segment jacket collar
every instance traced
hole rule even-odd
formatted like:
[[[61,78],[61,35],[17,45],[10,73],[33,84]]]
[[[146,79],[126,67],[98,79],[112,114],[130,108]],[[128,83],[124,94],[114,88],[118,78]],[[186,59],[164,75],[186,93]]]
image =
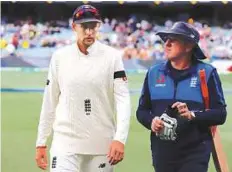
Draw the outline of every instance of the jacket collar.
[[[170,65],[171,65],[170,61],[166,61],[163,63],[162,64],[159,69],[159,70],[164,72],[165,75],[170,74]],[[197,68],[198,60],[197,60],[193,61],[193,62],[191,66],[187,71],[187,73],[191,75],[195,73],[197,73]]]

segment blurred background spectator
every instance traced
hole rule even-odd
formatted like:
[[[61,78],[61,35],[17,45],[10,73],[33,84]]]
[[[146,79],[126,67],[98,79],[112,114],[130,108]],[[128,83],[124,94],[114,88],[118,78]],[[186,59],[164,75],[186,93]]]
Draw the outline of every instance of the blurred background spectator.
[[[228,15],[232,9],[232,3],[224,4],[221,2],[216,2],[192,4],[190,2],[168,3],[157,3],[151,2],[123,3],[112,2],[108,2],[93,4],[102,10],[102,23],[98,37],[99,40],[105,43],[123,51],[123,57],[125,61],[130,61],[131,68],[146,68],[155,63],[163,61],[163,43],[155,33],[159,30],[170,28],[174,22],[180,20],[188,22],[196,27],[200,34],[200,45],[211,62],[215,60],[222,59],[232,60],[232,23],[231,16]],[[26,66],[47,67],[49,63],[51,55],[56,49],[72,43],[76,40],[71,29],[71,18],[73,10],[83,3],[63,2],[49,2],[43,2],[2,2],[2,16],[0,32],[1,36],[0,44],[2,67],[21,66]],[[204,13],[198,14],[204,10]],[[227,11],[227,15],[223,14]],[[17,10],[17,15],[14,14]]]

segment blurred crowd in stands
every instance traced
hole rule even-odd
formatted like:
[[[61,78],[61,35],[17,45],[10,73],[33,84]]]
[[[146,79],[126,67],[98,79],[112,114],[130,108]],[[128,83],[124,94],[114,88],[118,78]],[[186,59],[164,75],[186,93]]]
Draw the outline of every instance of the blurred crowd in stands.
[[[2,21],[0,30],[1,38],[0,42],[1,56],[5,56],[11,54],[22,56],[26,54],[25,56],[33,55],[35,57],[50,57],[53,51],[58,48],[70,44],[76,40],[71,28],[72,19],[68,21],[54,21],[43,23],[35,23],[31,20],[21,21],[16,21],[12,23]],[[163,25],[159,25],[152,21],[141,20],[139,21],[136,17],[132,17],[126,21],[122,21],[114,19],[109,19],[105,18],[101,26],[98,38],[101,41],[123,51],[125,59],[137,58],[138,59],[148,60],[155,59],[156,61],[163,60],[163,51],[162,42],[159,37],[154,34],[159,30],[167,29],[171,27],[175,21],[167,20]],[[226,27],[210,26],[190,19],[188,22],[192,24],[197,28],[201,35],[200,40],[200,45],[209,59],[211,60],[218,59],[232,59],[232,24]]]

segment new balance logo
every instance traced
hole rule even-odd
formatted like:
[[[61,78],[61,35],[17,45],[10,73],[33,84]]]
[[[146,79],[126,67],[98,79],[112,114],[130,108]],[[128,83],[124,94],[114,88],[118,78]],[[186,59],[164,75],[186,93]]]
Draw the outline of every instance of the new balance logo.
[[[105,168],[106,167],[106,163],[101,163],[103,164],[100,164],[98,168]]]
[[[192,77],[190,83],[190,87],[196,88],[194,87],[196,87],[198,78],[196,77]]]

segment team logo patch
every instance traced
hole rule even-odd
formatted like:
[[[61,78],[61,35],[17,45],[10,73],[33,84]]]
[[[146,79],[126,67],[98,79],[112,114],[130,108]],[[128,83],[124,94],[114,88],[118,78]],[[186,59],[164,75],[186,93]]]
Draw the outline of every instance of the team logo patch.
[[[52,168],[56,168],[57,161],[57,157],[53,157],[52,162]]]
[[[85,99],[84,101],[85,111],[86,115],[90,115],[91,111],[91,100],[89,99]]]
[[[194,76],[194,77],[191,78],[190,83],[190,87],[195,88],[197,86],[197,82],[198,78]]]

